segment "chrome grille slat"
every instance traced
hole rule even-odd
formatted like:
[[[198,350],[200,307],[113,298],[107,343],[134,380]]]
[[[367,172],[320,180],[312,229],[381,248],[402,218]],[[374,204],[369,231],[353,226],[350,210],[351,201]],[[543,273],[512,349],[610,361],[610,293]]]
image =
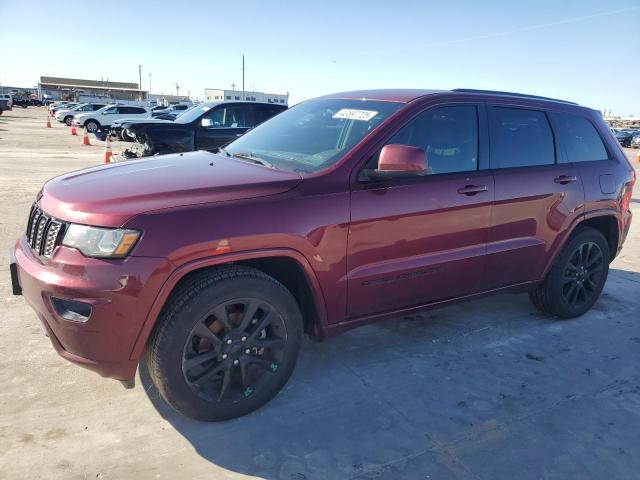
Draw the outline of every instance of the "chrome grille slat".
[[[29,245],[35,254],[41,257],[50,258],[55,248],[60,242],[61,233],[67,224],[58,220],[48,215],[41,210],[34,204],[31,209],[27,226],[26,234]]]

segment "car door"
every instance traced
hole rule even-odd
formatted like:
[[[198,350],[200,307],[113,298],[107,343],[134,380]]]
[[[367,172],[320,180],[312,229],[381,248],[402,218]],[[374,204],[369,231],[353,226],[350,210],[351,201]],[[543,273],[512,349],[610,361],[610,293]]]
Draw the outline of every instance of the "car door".
[[[210,110],[202,117],[199,125],[196,125],[196,149],[214,151],[239,137],[252,127],[254,122],[253,111],[253,106],[248,103],[239,103],[235,104],[222,104]]]
[[[509,106],[495,105],[488,108],[491,153],[490,164],[495,178],[495,200],[487,256],[487,274],[483,280],[483,289],[490,289],[539,279],[562,234],[584,210],[584,191],[575,165],[559,163],[554,135],[546,111],[524,106]]]
[[[251,126],[254,127],[260,124],[287,109],[286,107],[278,105],[260,104],[253,105],[254,111],[254,125]]]
[[[381,181],[359,182],[351,191],[351,221],[348,245],[348,317],[353,318],[396,310],[469,294],[476,291],[484,270],[486,248],[494,190],[492,176],[480,167],[488,162],[486,148],[486,129],[478,114],[482,107],[474,104],[459,104],[428,109],[401,128],[387,143],[409,145],[425,149],[429,173],[421,177],[399,177]],[[368,168],[373,168],[378,161],[376,155],[369,161]]]

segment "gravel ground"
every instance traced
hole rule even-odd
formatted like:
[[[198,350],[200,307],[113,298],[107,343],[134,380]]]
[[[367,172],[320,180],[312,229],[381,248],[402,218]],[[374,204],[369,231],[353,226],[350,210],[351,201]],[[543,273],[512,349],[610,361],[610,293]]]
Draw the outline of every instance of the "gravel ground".
[[[0,301],[0,479],[215,479],[256,477],[287,480],[356,478],[395,479],[632,479],[640,476],[640,199],[636,192],[632,205],[636,218],[622,254],[615,260],[602,298],[588,315],[572,321],[553,321],[536,313],[524,295],[502,295],[356,329],[326,343],[305,343],[298,368],[284,391],[262,410],[241,419],[217,424],[196,423],[180,416],[161,404],[142,365],[135,390],[124,390],[118,382],[103,379],[58,357],[22,298],[11,296],[6,255],[0,256]],[[47,130],[44,107],[6,112],[0,117],[0,244],[6,251],[25,228],[28,209],[42,183],[57,174],[101,163],[104,145],[92,138],[92,146],[82,146],[81,137],[70,137],[68,128],[57,123]]]

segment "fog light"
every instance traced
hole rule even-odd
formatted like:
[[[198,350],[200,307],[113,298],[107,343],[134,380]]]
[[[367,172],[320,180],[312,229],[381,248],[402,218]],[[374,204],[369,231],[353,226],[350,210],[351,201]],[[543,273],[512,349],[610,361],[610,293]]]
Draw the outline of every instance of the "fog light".
[[[92,313],[92,306],[89,304],[72,300],[58,298],[56,297],[51,297],[51,301],[55,311],[59,316],[66,320],[84,323],[88,321]]]

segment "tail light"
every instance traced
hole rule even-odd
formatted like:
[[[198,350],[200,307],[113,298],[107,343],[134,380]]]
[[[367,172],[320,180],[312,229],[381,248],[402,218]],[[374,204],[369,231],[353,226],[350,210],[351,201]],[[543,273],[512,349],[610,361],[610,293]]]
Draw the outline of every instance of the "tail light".
[[[625,184],[621,204],[621,211],[623,214],[628,211],[632,196],[633,190],[636,180],[636,173],[634,168],[632,171],[632,179]]]

